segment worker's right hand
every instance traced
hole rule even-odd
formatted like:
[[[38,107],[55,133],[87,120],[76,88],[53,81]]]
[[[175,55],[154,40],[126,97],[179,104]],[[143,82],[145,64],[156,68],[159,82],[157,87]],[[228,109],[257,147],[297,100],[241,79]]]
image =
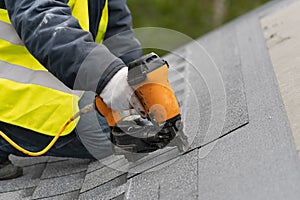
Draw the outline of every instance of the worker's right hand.
[[[133,89],[129,86],[127,79],[128,75],[128,67],[124,67],[115,74],[105,87],[100,94],[100,95],[103,100],[107,105],[107,106],[116,111],[122,111],[131,109],[133,107],[137,112],[141,114],[144,110],[144,109],[140,102],[134,93]]]

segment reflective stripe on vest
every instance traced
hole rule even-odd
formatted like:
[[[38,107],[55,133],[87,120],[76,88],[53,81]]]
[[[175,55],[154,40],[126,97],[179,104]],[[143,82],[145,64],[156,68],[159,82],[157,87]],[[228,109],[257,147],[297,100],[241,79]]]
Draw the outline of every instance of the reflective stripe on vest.
[[[0,121],[26,128],[47,135],[54,136],[68,119],[79,110],[78,102],[83,92],[71,90],[67,87],[55,77],[45,68],[30,54],[17,34],[10,21],[7,10],[0,9],[0,91]],[[83,30],[89,31],[88,0],[70,0],[68,4],[72,10],[72,15],[77,18]],[[108,0],[106,0],[105,5],[103,10],[96,41],[102,43],[108,22]],[[68,135],[76,126],[78,120],[69,125],[62,135]]]

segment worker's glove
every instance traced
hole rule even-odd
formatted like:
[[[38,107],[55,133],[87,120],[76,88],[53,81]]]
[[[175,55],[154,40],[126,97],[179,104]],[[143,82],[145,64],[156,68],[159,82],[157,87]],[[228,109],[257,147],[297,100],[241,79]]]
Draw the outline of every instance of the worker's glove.
[[[131,109],[132,107],[137,110],[138,113],[140,113],[144,111],[144,110],[140,102],[134,93],[133,89],[130,87],[127,81],[128,73],[128,67],[124,67],[116,73],[113,77],[108,83],[103,90],[100,95],[105,103],[107,104],[107,106],[116,111],[122,111]]]

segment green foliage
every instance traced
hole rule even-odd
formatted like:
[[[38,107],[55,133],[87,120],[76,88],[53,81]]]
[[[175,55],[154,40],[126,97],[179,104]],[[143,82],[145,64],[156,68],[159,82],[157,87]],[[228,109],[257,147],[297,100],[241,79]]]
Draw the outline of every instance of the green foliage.
[[[224,21],[225,22],[229,21],[251,10],[271,0],[226,0],[226,6],[228,9],[228,13],[225,18]]]
[[[213,14],[213,6],[210,0],[201,1],[197,0],[188,0],[184,1],[180,0],[128,0],[127,2],[132,12],[133,18],[134,27],[143,27],[152,26],[168,28],[176,30],[186,34],[193,37],[197,37],[213,28],[211,21],[211,17]]]
[[[133,17],[134,27],[141,27],[154,26],[168,28],[176,30],[186,34],[194,38],[196,38],[216,27],[213,22],[214,10],[214,0],[142,0],[126,0],[131,10]],[[235,18],[256,7],[270,0],[226,0],[225,2],[226,13],[221,23],[224,23]]]
[[[255,8],[270,0],[225,0],[224,15],[217,24],[214,20],[215,11],[214,0],[127,0],[127,3],[132,12],[134,28],[143,27],[160,27],[172,29],[183,33],[193,38],[197,38],[220,25],[233,19]]]

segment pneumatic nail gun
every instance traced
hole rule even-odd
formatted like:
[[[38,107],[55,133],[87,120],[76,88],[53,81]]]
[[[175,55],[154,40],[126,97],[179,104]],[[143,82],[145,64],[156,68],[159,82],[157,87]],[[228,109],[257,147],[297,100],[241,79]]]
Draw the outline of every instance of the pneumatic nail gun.
[[[133,114],[123,117],[120,113],[113,110],[104,103],[100,96],[96,96],[95,103],[97,109],[101,115],[105,117],[111,130],[110,137],[117,153],[120,149],[122,153],[149,153],[165,147],[168,145],[177,146],[182,153],[187,147],[187,138],[183,132],[183,125],[181,117],[180,108],[176,97],[168,80],[169,66],[167,62],[154,53],[150,53],[130,63],[128,67],[128,83],[133,89],[140,102],[145,110],[137,112],[140,114]]]

